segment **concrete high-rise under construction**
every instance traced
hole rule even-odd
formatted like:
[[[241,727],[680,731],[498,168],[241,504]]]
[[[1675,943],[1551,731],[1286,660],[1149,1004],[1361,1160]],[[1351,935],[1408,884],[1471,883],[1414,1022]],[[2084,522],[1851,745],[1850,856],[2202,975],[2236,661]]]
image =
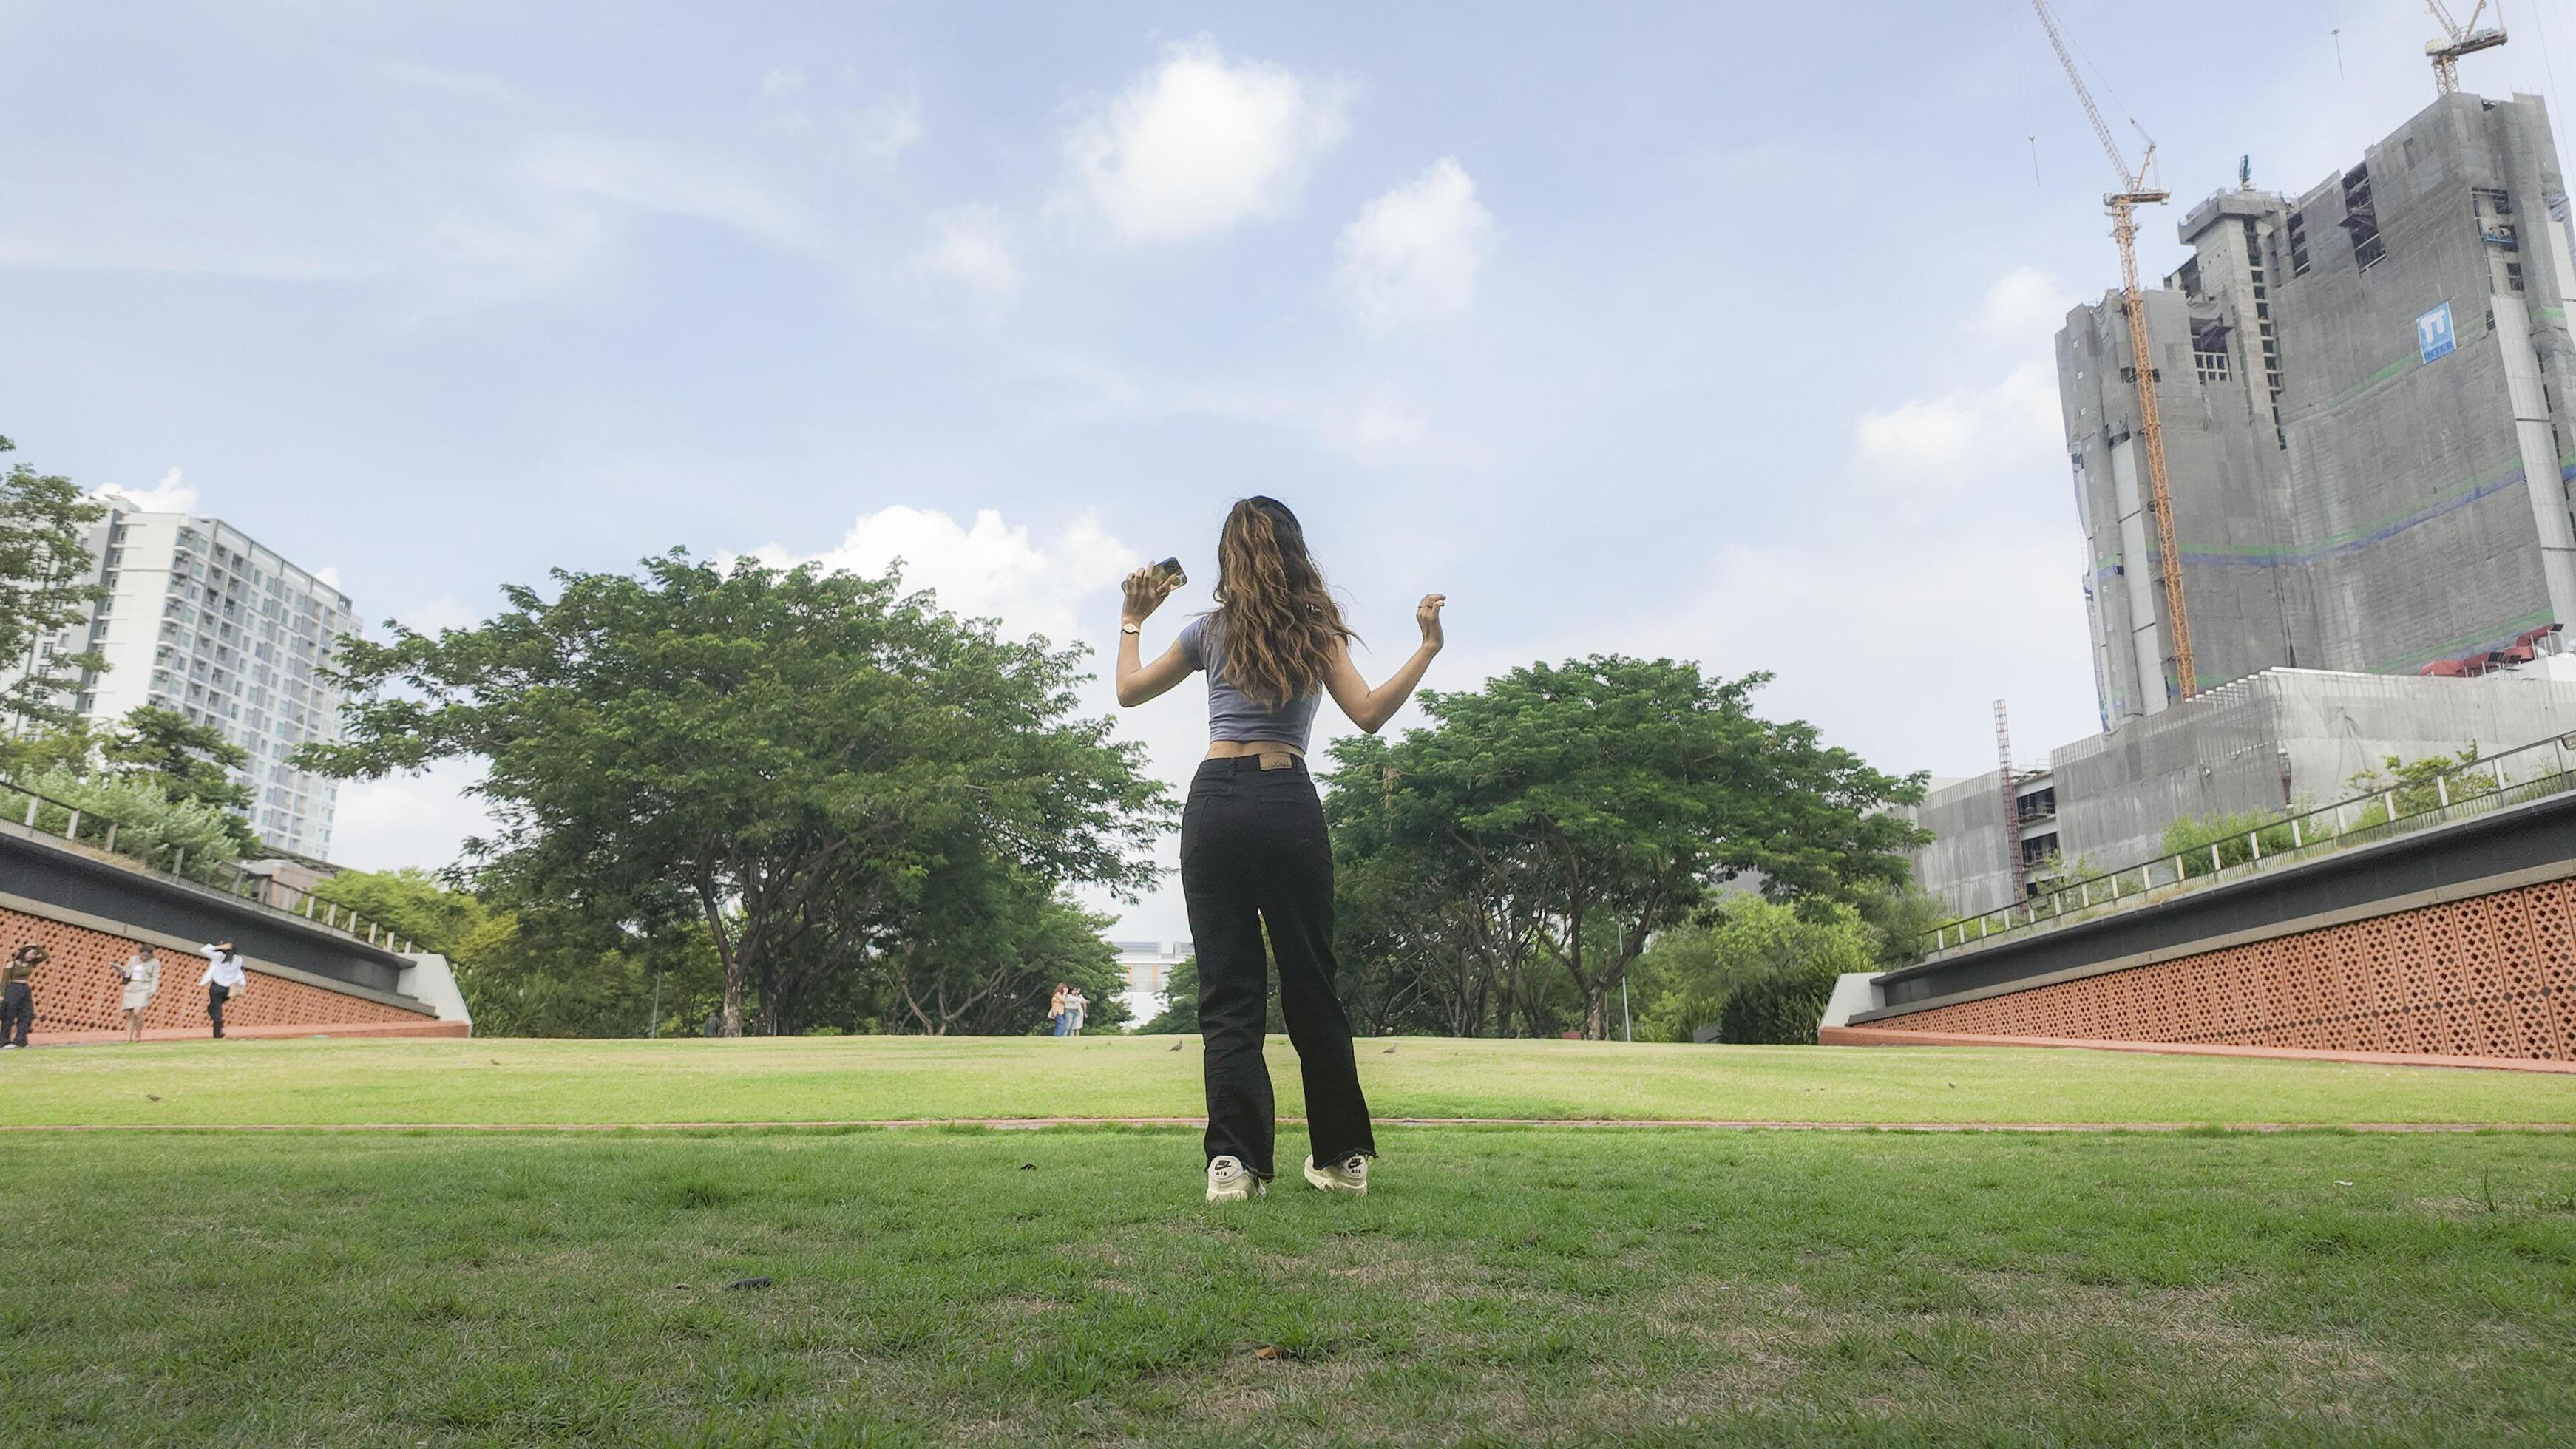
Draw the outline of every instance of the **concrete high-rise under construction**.
[[[2443,95],[2352,165],[2294,197],[2243,189],[2218,193],[2190,210],[2180,228],[2194,255],[2144,299],[2197,686],[2205,690],[2276,667],[2395,674],[2475,669],[2496,654],[2523,658],[2536,632],[2576,620],[2576,528],[2567,481],[2576,468],[2576,348],[2566,313],[2576,287],[2566,192],[2542,100]],[[2127,318],[2116,293],[2072,312],[2056,343],[2065,429],[2089,560],[2085,586],[2104,727],[2163,711],[2180,699],[2172,629],[2164,613]]]
[[[1911,814],[1936,837],[1913,855],[1917,881],[1963,914],[1992,910],[2069,866],[2114,869],[2164,852],[2171,825],[2332,802],[2394,761],[2508,748],[2576,729],[2576,667],[2557,626],[2576,623],[2576,532],[2567,480],[2576,474],[2576,349],[2566,311],[2576,291],[2576,235],[2543,101],[2448,94],[2297,197],[2238,187],[2190,209],[2179,229],[2193,256],[2143,298],[2196,693],[2185,699],[2166,600],[2127,315],[2119,292],[2072,311],[2056,341],[2064,424],[2088,558],[2084,580],[2103,733],[2050,752],[2049,764],[1940,783]]]

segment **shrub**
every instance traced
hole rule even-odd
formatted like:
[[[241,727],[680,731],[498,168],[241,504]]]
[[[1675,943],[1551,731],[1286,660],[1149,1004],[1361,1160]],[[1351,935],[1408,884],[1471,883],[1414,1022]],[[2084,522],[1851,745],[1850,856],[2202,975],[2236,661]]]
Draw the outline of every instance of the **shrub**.
[[[81,842],[97,849],[104,844],[106,821],[117,823],[115,852],[167,870],[172,863],[174,850],[184,851],[183,873],[193,879],[213,881],[219,865],[239,858],[233,817],[213,807],[194,803],[174,803],[150,779],[106,776],[56,769],[36,772],[24,784],[38,795],[82,811]],[[37,810],[36,829],[59,836],[69,825],[70,810],[48,803]],[[0,787],[0,808],[13,822],[27,820],[28,795]]]
[[[1839,973],[1831,962],[1809,962],[1773,970],[1741,986],[1727,999],[1720,1022],[1720,1040],[1729,1044],[1763,1044],[1796,1045],[1813,1044]]]
[[[1700,1026],[1716,1021],[1722,1041],[1782,1044],[1813,1043],[1826,998],[1840,973],[1878,970],[1882,935],[1850,907],[1811,901],[1798,908],[1747,895],[1729,898],[1694,926],[1659,937],[1633,969],[1639,1000],[1638,1034],[1641,1039],[1688,1043]]]
[[[2181,857],[2185,877],[2206,876],[2219,869],[2245,864],[2253,858],[2253,844],[2248,837],[2257,838],[2265,855],[2283,854],[2292,849],[2292,830],[2287,822],[2271,814],[2248,812],[2174,821],[2168,826],[2161,844],[2161,854]],[[2218,853],[2215,865],[2212,858],[2212,846]]]

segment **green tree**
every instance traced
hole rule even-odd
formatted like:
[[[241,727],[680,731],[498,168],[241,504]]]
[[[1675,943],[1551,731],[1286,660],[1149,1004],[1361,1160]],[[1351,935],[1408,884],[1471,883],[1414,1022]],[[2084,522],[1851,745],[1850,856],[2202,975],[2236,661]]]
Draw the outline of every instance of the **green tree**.
[[[1466,1037],[1507,1030],[1534,979],[1537,923],[1525,908],[1530,902],[1504,888],[1510,880],[1447,832],[1399,828],[1398,772],[1389,741],[1371,734],[1337,740],[1331,747],[1325,807],[1336,863],[1336,945],[1342,998],[1369,1036],[1416,1032]]]
[[[1145,851],[1170,816],[1167,794],[1141,773],[1141,746],[1113,743],[1108,722],[1074,716],[1080,651],[997,638],[989,622],[961,621],[888,578],[739,562],[723,569],[677,551],[644,562],[642,576],[555,572],[555,597],[512,585],[504,612],[479,626],[427,636],[394,625],[390,642],[347,641],[347,742],[304,747],[302,762],[338,777],[376,776],[455,756],[483,756],[500,834],[472,844],[479,890],[506,907],[571,913],[590,926],[646,939],[694,920],[722,969],[724,1031],[740,1034],[748,1003],[758,1002],[760,1031],[785,1032],[808,969],[848,970],[915,939],[921,901],[937,873],[961,860],[992,861],[1049,895],[1058,885],[1091,881],[1130,894],[1155,876]]]
[[[1086,1020],[1104,1028],[1127,1020],[1115,950],[1100,933],[1109,922],[1007,865],[989,860],[955,860],[930,874],[908,930],[888,935],[879,956],[891,993],[888,1028],[904,1033],[1000,1035],[1024,1033],[1043,1020],[1054,983],[1081,985],[1091,1002]]]
[[[1723,952],[1716,930],[1696,921],[1658,934],[1631,966],[1628,979],[1636,1015],[1636,1038],[1649,1042],[1686,1043],[1695,1040],[1699,1027],[1717,1024],[1741,974]]]
[[[1631,989],[1638,1005],[1638,1041],[1691,1042],[1704,1027],[1721,1027],[1721,1040],[1814,1042],[1826,994],[1846,970],[1883,970],[1878,929],[1858,910],[1840,903],[1809,903],[1803,911],[1755,896],[1727,896],[1685,927],[1659,935],[1631,971]],[[1816,1012],[1799,1023],[1795,1016],[1809,996],[1816,998]],[[1788,1011],[1788,1030],[1774,1023],[1782,1010]],[[1725,1035],[1729,1018],[1740,1035]]]
[[[493,912],[472,893],[447,887],[427,871],[407,867],[385,872],[344,871],[323,880],[311,891],[316,899],[337,905],[368,921],[380,923],[422,951],[457,959],[467,942],[489,921]]]
[[[92,581],[96,564],[86,545],[86,529],[105,515],[105,505],[87,498],[65,477],[41,474],[20,463],[0,477],[0,664],[25,673],[0,689],[0,711],[8,715],[14,734],[36,727],[71,727],[78,719],[61,697],[78,688],[84,675],[105,669],[105,660],[84,642],[80,649],[46,651],[47,637],[89,621],[91,606],[105,595]],[[0,436],[0,452],[14,451],[14,443]]]
[[[1953,920],[1955,913],[1940,899],[1911,883],[1863,892],[1854,903],[1860,917],[1873,934],[1876,963],[1881,970],[1890,970],[1917,962],[1925,952],[1925,939],[1934,929]],[[2089,873],[2090,866],[2079,863],[2077,870]]]
[[[479,1031],[487,1035],[566,1037],[696,1033],[697,1024],[720,994],[720,976],[702,938],[684,934],[651,941],[586,930],[565,916],[530,923],[416,867],[383,872],[341,872],[316,886],[314,896],[384,925],[419,949],[446,956]]]
[[[175,711],[145,704],[129,712],[99,745],[105,771],[112,776],[151,783],[174,803],[202,805],[232,818],[234,839],[247,852],[260,844],[246,817],[255,797],[252,787],[232,774],[248,765],[250,752],[226,739],[217,726],[196,722]]]
[[[449,958],[479,1033],[500,1036],[562,1037],[693,1036],[723,1001],[723,972],[704,933],[662,932],[649,935],[599,926],[567,913],[495,910]]]
[[[1724,898],[1688,927],[1659,936],[1633,969],[1632,989],[1639,1006],[1639,1037],[1650,1041],[1689,1042],[1702,1027],[1716,1025],[1727,1042],[1812,1043],[1826,998],[1840,974],[1880,970],[1880,935],[1855,907],[1838,902],[1810,903],[1802,910],[1747,894]]]
[[[1138,1028],[1141,1034],[1195,1034],[1200,1031],[1199,1004],[1199,971],[1197,958],[1193,956],[1174,966],[1166,981],[1166,1003],[1162,1011]]]
[[[1458,853],[1475,865],[1484,892],[1529,924],[1539,954],[1577,995],[1584,1035],[1609,1036],[1618,986],[1656,931],[1685,920],[1711,885],[1752,873],[1772,899],[1839,903],[1907,880],[1905,852],[1923,833],[1883,807],[1920,800],[1923,780],[1887,777],[1845,750],[1825,746],[1806,723],[1766,721],[1751,712],[1751,695],[1769,676],[1710,681],[1692,663],[1599,656],[1562,665],[1521,667],[1469,693],[1423,695],[1434,727],[1413,732],[1387,752],[1383,767],[1393,836]]]
[[[0,775],[24,779],[43,773],[91,774],[96,766],[97,742],[84,720],[74,720],[64,725],[39,725],[24,735],[12,735],[0,730]]]

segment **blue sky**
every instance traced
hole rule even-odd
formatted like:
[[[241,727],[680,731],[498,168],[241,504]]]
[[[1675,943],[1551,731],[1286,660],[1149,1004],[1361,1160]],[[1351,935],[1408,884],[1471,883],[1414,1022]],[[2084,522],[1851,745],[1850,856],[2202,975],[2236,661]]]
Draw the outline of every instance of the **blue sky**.
[[[1448,592],[1452,643],[1430,683],[1461,688],[1511,664],[1615,648],[1779,675],[1764,699],[1891,769],[1968,773],[1993,764],[1989,701],[2008,697],[2024,758],[2097,727],[2048,347],[2065,306],[2117,279],[2098,204],[2108,172],[2026,5],[1193,7],[1140,5],[46,4],[0,3],[0,425],[39,466],[223,516],[308,567],[330,567],[370,620],[463,624],[548,567],[614,569],[671,545],[878,566],[896,555],[956,605],[1106,647],[1123,568],[1174,552],[1204,581],[1226,503],[1265,490],[1298,507],[1382,669],[1403,656],[1418,594]],[[2429,101],[2428,18],[2412,3],[2067,3],[2061,14],[2113,116],[2145,121],[2182,203],[2227,184],[2249,150],[2259,185],[2302,190]],[[442,863],[475,816],[452,771],[343,790],[335,855],[361,866]],[[2549,92],[2557,47],[2576,59],[2576,5],[2525,0],[2509,46],[2464,64],[2470,90]],[[1203,737],[1196,699],[1172,698],[1125,721],[1177,782]],[[1132,912],[1127,934],[1178,934],[1176,892]],[[2148,220],[2146,267],[2171,267],[2175,208]]]

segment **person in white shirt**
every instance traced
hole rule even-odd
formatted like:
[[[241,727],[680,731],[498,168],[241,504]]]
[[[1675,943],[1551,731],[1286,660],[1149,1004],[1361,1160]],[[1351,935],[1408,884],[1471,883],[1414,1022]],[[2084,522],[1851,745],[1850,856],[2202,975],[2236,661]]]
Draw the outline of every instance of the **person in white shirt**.
[[[142,1019],[157,991],[161,975],[161,966],[154,947],[146,943],[118,969],[123,982],[121,1005],[127,1021],[129,1044],[142,1041]]]
[[[230,942],[205,944],[201,949],[210,961],[199,982],[210,987],[206,1013],[212,1025],[214,1039],[222,1039],[224,1034],[224,1005],[229,997],[239,994],[246,984],[246,975],[241,960]]]

